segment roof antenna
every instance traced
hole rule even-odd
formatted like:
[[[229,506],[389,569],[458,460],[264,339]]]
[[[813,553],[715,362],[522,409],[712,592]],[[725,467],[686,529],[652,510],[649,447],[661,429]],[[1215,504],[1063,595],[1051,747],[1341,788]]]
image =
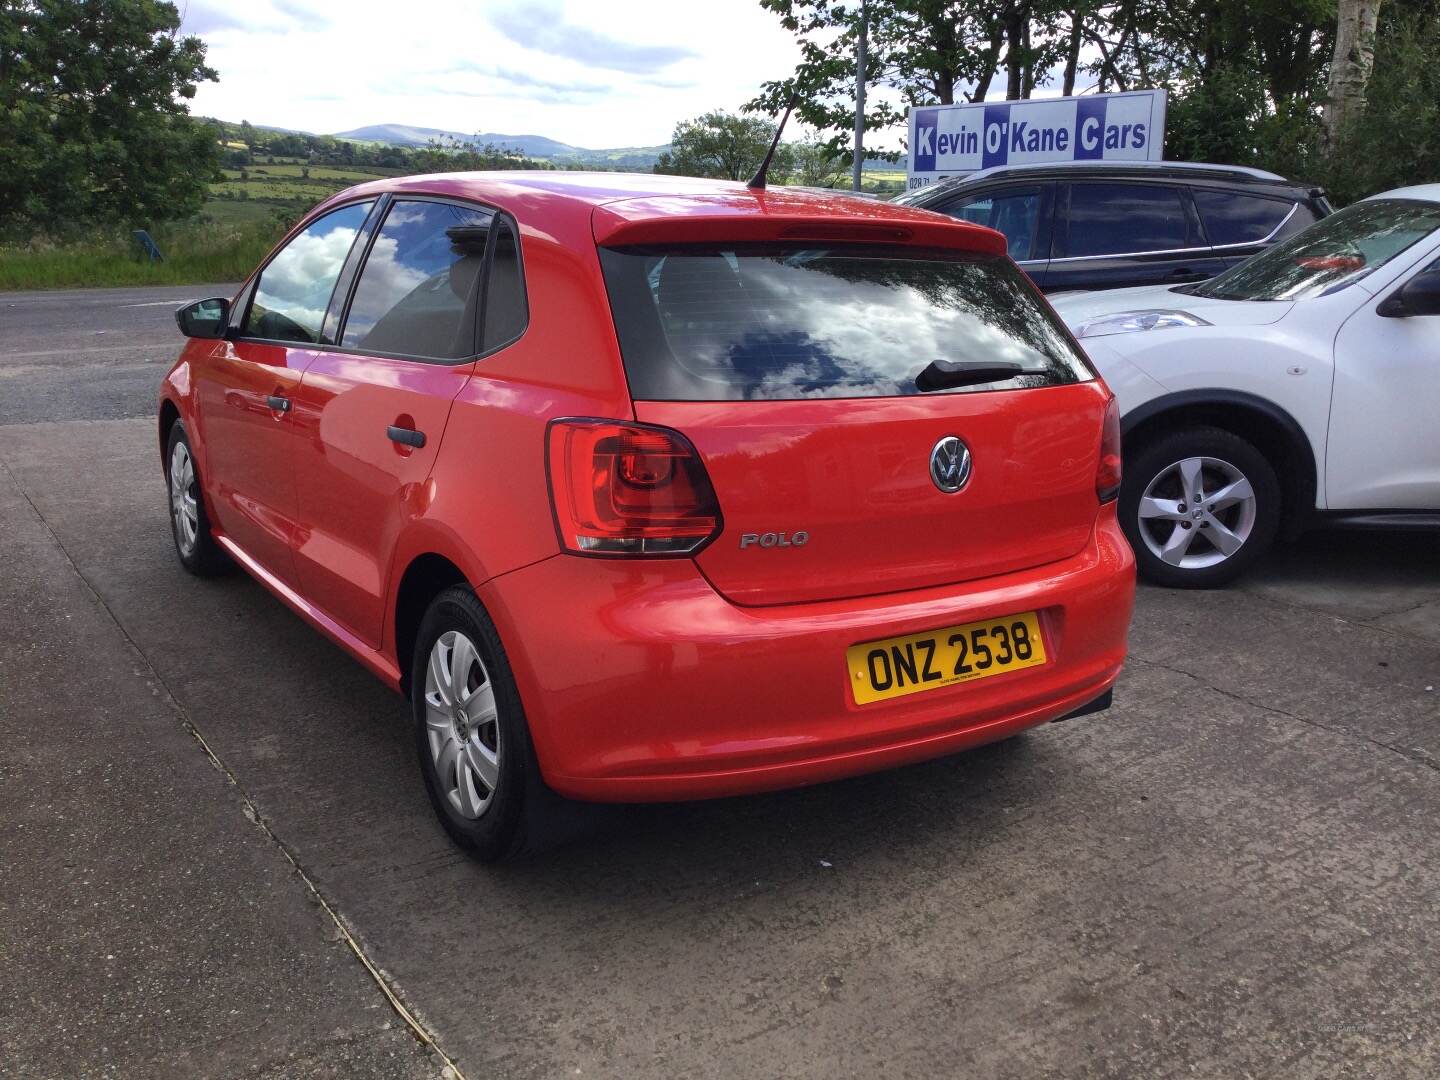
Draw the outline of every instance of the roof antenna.
[[[757,171],[747,184],[747,188],[757,191],[765,190],[767,185],[767,173],[777,148],[784,128],[798,97],[798,89],[789,99],[770,146]]]

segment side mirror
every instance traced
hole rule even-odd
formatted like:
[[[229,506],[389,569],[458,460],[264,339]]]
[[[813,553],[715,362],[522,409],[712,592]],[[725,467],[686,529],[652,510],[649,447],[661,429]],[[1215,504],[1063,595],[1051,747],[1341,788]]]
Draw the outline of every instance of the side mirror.
[[[1376,309],[1378,314],[1387,317],[1407,317],[1440,315],[1440,265],[1434,265],[1412,277],[1402,288],[1392,294]]]
[[[181,332],[188,338],[217,339],[225,336],[229,315],[230,301],[225,298],[209,298],[192,302],[177,309],[175,313],[176,322]]]

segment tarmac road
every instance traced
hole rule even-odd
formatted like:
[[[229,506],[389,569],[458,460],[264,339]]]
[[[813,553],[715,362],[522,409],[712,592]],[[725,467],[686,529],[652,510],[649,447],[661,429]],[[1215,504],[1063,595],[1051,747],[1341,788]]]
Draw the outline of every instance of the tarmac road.
[[[49,420],[110,419],[154,416],[159,382],[183,342],[172,315],[179,305],[204,296],[233,296],[238,284],[0,293],[0,425]]]
[[[1440,1074],[1440,838],[1440,548],[1431,537],[1318,536],[1284,551],[1241,589],[1203,594],[1143,589],[1115,709],[946,761],[796,792],[740,800],[606,812],[594,836],[515,868],[481,869],[452,850],[424,802],[402,703],[243,576],[203,583],[180,572],[170,545],[150,401],[177,342],[168,302],[222,288],[0,298],[0,599],[0,1075],[437,1076],[449,1058],[464,1076],[1418,1077]],[[86,348],[114,331],[149,342],[131,354]],[[48,326],[63,319],[63,359],[44,358]]]

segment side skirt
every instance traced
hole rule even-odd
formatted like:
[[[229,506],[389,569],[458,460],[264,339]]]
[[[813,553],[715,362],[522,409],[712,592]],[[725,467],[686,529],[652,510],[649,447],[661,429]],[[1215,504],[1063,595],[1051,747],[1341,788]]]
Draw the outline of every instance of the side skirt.
[[[400,673],[396,665],[383,654],[369,646],[325,613],[307,601],[263,567],[226,536],[215,532],[215,539],[247,572],[298,615],[356,658],[392,690],[400,692]]]
[[[1364,511],[1340,511],[1318,512],[1314,515],[1313,525],[1326,528],[1365,530],[1390,530],[1414,532],[1440,531],[1440,511],[1414,510],[1368,510]]]

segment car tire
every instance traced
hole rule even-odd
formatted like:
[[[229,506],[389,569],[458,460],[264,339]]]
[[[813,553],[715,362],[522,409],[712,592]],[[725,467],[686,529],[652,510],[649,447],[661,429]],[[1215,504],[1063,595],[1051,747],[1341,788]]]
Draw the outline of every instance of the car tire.
[[[172,536],[180,563],[190,573],[200,577],[212,577],[230,572],[235,565],[214,538],[205,505],[199,472],[183,421],[177,420],[171,426],[167,442],[165,470]]]
[[[542,847],[548,834],[546,827],[558,799],[543,783],[516,682],[494,624],[472,590],[461,586],[444,589],[431,603],[421,623],[411,664],[410,687],[417,754],[427,793],[446,832],[461,847],[481,862],[499,862]]]
[[[1270,549],[1279,525],[1282,493],[1275,469],[1253,444],[1232,432],[1217,427],[1199,426],[1178,430],[1142,444],[1126,459],[1119,505],[1120,523],[1134,550],[1140,574],[1158,585],[1181,588],[1211,588],[1224,585],[1248,571]],[[1198,506],[1193,502],[1197,488],[1202,497]]]

